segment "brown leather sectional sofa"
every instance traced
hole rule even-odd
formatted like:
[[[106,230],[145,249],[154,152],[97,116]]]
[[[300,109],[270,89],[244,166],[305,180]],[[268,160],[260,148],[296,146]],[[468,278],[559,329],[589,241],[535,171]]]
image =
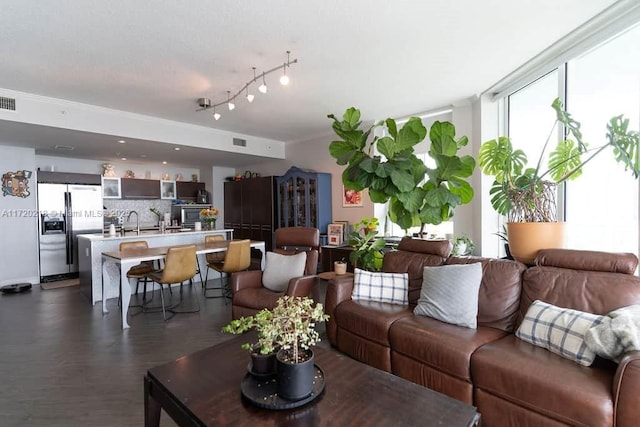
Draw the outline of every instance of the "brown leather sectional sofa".
[[[535,266],[529,268],[516,261],[470,257],[460,258],[450,257],[450,242],[406,239],[401,241],[397,251],[385,254],[383,272],[409,272],[409,306],[351,300],[353,278],[340,278],[328,283],[325,311],[332,316],[327,325],[328,339],[334,347],[358,360],[478,407],[484,426],[549,426],[572,425],[607,426],[640,426],[640,352],[626,355],[619,364],[598,358],[592,366],[586,367],[516,338],[514,333],[531,303],[538,300],[562,307],[604,315],[617,308],[640,303],[640,278],[633,275],[638,263],[635,255],[558,249],[540,251]],[[477,329],[470,329],[412,314],[421,289],[423,266],[482,262],[483,276],[479,293]]]

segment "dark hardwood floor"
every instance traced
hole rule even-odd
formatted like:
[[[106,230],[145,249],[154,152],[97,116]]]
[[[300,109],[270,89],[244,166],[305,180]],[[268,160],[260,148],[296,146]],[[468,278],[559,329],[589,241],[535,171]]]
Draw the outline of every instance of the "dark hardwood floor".
[[[115,299],[108,301],[109,314],[103,315],[99,303],[94,306],[79,292],[78,286],[47,290],[35,285],[31,291],[19,294],[0,295],[0,426],[143,426],[143,376],[149,368],[232,338],[219,330],[231,319],[231,305],[222,299],[203,299],[200,285],[196,284],[193,291],[186,287],[186,304],[194,304],[197,297],[202,311],[194,314],[178,314],[167,322],[163,321],[161,313],[147,313],[128,316],[131,328],[123,331],[120,327],[118,307]],[[164,413],[161,426],[175,425]],[[153,302],[160,304],[159,295],[157,290]]]

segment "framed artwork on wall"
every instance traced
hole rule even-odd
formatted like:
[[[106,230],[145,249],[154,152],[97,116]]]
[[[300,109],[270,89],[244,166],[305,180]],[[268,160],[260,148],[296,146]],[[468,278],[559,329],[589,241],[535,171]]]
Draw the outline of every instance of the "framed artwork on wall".
[[[108,199],[121,199],[121,182],[119,177],[106,177],[102,176],[102,188],[103,198]]]
[[[353,190],[345,188],[343,184],[342,189],[342,195],[343,207],[363,207],[363,196],[362,191]]]

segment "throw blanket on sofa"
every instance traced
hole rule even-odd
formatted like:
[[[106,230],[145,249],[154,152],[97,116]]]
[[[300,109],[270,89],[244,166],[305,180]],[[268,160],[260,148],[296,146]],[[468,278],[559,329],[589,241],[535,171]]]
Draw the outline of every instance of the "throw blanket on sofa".
[[[622,307],[607,314],[604,321],[600,324],[589,329],[585,335],[585,341],[588,347],[599,356],[619,362],[620,357],[630,351],[640,351],[640,305],[631,305],[633,306]]]

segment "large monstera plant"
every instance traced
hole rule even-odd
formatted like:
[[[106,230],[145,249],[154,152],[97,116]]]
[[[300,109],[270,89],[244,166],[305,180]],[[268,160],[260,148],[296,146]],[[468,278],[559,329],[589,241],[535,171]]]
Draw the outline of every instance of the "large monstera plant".
[[[428,168],[414,153],[414,147],[426,138],[427,131],[420,118],[412,117],[399,129],[394,119],[389,118],[374,124],[366,129],[361,129],[360,111],[353,106],[345,111],[341,121],[332,114],[327,116],[333,120],[332,128],[340,139],[332,142],[329,147],[330,155],[341,165],[347,166],[342,175],[343,184],[347,189],[362,190],[366,189],[373,203],[389,203],[389,218],[405,230],[426,224],[436,225],[451,218],[457,205],[471,202],[474,192],[467,180],[473,173],[476,161],[470,155],[458,156],[458,151],[468,143],[468,137],[455,138],[455,126],[449,122],[436,122],[430,127],[429,135],[431,146],[427,154],[435,160],[436,168]],[[385,127],[385,136],[371,136],[375,127]]]
[[[629,130],[629,120],[621,116],[612,117],[607,125],[607,142],[599,147],[590,147],[583,141],[579,123],[565,110],[560,100],[556,98],[551,105],[556,113],[556,119],[545,143],[543,150],[534,167],[528,167],[527,157],[523,150],[514,148],[510,139],[506,137],[502,137],[482,143],[478,158],[479,166],[484,173],[494,177],[494,182],[490,191],[492,205],[499,214],[507,216],[508,222],[557,222],[555,194],[557,184],[580,177],[584,166],[595,157],[609,148],[613,151],[614,158],[632,172],[636,179],[640,174],[640,135],[637,131]],[[547,165],[543,164],[544,155],[556,128],[559,124],[563,125],[567,138],[558,142],[549,155]]]

